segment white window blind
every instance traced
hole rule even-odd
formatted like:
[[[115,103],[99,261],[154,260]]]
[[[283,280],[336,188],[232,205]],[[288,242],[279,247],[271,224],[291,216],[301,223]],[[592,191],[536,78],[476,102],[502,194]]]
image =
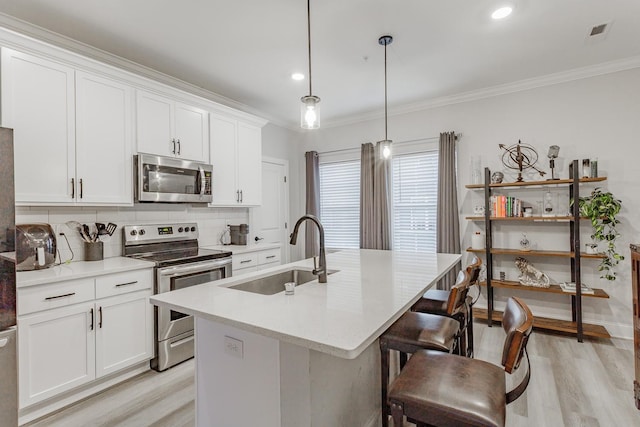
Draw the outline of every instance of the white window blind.
[[[360,190],[360,160],[324,163],[319,164],[320,186],[320,216],[325,232],[325,247],[330,248],[359,248],[359,220]]]
[[[433,151],[394,156],[392,165],[393,183],[393,250],[436,252],[436,219],[438,168],[438,151]]]

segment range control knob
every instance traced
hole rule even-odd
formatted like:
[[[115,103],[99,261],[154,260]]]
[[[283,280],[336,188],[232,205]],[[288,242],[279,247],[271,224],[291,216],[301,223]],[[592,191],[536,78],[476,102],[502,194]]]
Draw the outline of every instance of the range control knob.
[[[139,235],[143,235],[147,232],[143,229],[142,229],[139,231]]]
[[[192,226],[190,230],[193,232],[197,231],[196,230],[196,227],[194,226]]]
[[[178,230],[178,232],[183,232],[183,227],[179,227]]]
[[[136,230],[134,229],[135,230],[131,230],[130,233],[131,236],[136,236],[138,234]]]

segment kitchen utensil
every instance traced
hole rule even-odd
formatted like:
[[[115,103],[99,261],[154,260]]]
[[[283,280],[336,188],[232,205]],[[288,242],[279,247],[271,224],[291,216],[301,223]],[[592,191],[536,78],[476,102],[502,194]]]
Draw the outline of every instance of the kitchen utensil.
[[[106,228],[106,225],[102,223],[95,223],[97,230],[97,234],[100,235],[105,235],[109,234]]]
[[[109,236],[112,236],[115,231],[117,227],[117,225],[113,223],[108,223],[106,227],[106,230]]]
[[[91,232],[88,225],[87,224],[83,224],[82,226],[83,234],[84,232],[83,237],[84,237],[86,242],[90,242],[94,241],[92,239]]]

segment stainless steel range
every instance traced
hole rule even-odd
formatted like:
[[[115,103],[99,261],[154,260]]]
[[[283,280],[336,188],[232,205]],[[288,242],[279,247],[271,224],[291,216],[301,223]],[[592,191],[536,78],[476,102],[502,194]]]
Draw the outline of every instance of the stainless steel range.
[[[232,268],[231,252],[198,248],[198,228],[196,223],[179,223],[177,224],[163,224],[124,226],[124,255],[155,262],[155,293],[162,293],[226,278],[231,276]],[[151,362],[151,367],[159,372],[192,357],[194,353],[194,324],[191,316],[165,308],[155,307],[155,357]]]

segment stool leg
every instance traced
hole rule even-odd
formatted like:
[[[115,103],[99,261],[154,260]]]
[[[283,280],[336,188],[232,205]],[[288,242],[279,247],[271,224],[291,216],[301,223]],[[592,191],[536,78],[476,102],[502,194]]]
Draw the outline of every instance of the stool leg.
[[[406,353],[399,351],[399,359],[400,369],[404,368],[405,364],[407,363],[408,357],[407,353]]]
[[[468,312],[469,317],[467,323],[467,341],[468,339],[467,348],[467,353],[468,357],[473,358],[474,356],[474,347],[473,324],[473,320],[472,305],[469,305],[469,314]]]
[[[381,354],[381,405],[382,427],[388,427],[389,408],[387,404],[387,392],[389,380],[389,352],[388,344],[386,340],[380,339],[379,343]]]
[[[403,427],[404,419],[403,412],[403,408],[402,404],[395,402],[391,404],[391,413],[393,420],[393,427]]]

